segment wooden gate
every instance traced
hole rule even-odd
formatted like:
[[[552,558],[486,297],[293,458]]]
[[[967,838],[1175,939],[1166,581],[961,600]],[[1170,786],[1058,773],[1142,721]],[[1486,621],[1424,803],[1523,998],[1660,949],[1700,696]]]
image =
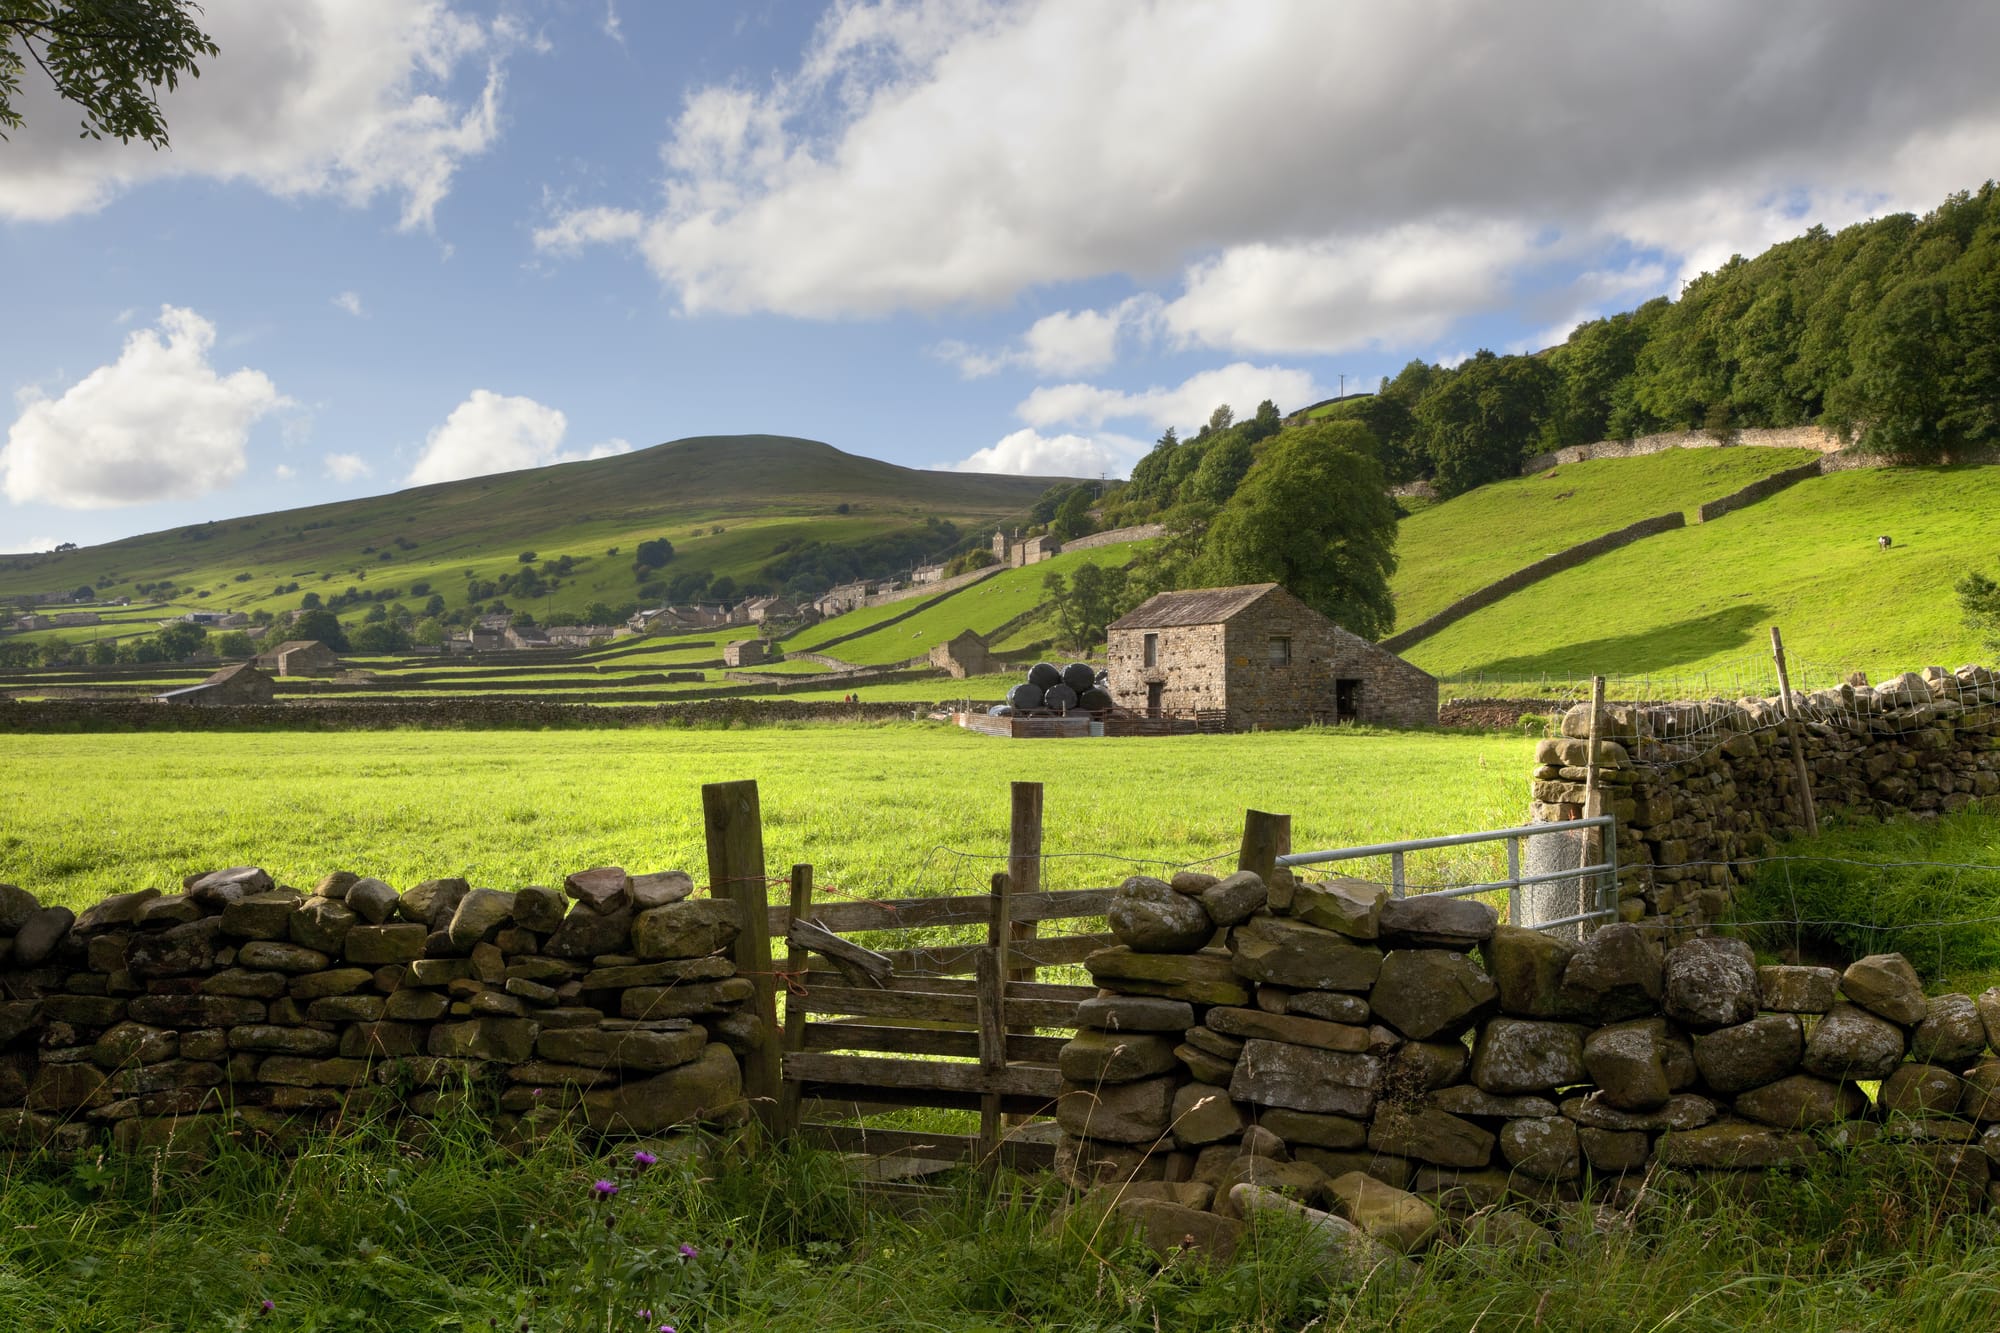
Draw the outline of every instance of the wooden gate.
[[[1015,782],[1007,870],[993,875],[988,894],[870,901],[846,891],[835,901],[816,901],[811,865],[792,866],[788,906],[770,906],[755,782],[704,786],[711,892],[738,901],[747,926],[734,945],[738,972],[757,983],[750,1005],[772,1037],[744,1058],[745,1090],[764,1125],[778,1138],[798,1136],[844,1150],[1041,1168],[1054,1164],[1054,1138],[1047,1131],[1060,1092],[1059,1053],[1076,1026],[1077,1004],[1098,994],[1094,985],[1039,983],[1040,969],[1078,964],[1090,953],[1118,942],[1101,925],[1115,888],[1041,892],[1042,785]],[[977,1135],[879,1130],[835,1120],[903,1106],[979,1111]],[[1249,812],[1239,867],[1271,874],[1277,855],[1289,850],[1289,817]],[[1042,924],[1061,920],[1096,925],[1086,933],[1043,934]],[[772,939],[786,941],[782,966],[773,967]]]

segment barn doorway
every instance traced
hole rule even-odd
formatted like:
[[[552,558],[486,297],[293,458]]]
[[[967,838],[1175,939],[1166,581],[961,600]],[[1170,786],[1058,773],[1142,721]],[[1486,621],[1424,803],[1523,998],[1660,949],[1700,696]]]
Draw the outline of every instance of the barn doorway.
[[[1147,717],[1159,718],[1163,711],[1163,696],[1164,686],[1163,682],[1152,682],[1147,685]]]
[[[1360,700],[1362,683],[1361,679],[1338,679],[1335,684],[1336,723],[1349,724],[1359,722]]]

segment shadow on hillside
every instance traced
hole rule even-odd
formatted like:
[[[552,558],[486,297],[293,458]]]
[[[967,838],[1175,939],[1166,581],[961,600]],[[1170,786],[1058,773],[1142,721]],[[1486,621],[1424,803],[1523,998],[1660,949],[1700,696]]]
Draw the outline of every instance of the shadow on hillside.
[[[1748,645],[1770,621],[1772,609],[1762,604],[1748,604],[1640,632],[1562,645],[1534,654],[1495,659],[1475,666],[1469,672],[1506,679],[1597,674],[1643,674],[1656,672]]]

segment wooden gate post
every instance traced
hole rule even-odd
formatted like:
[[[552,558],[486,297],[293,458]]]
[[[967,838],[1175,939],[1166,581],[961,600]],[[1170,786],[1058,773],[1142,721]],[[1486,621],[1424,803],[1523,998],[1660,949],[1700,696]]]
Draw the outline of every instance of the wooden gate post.
[[[782,1078],[769,931],[768,895],[758,787],[754,780],[703,785],[704,820],[711,896],[736,902],[742,927],[733,945],[736,973],[754,984],[749,1010],[760,1022],[765,1039],[743,1057],[744,1091],[765,1131],[775,1134],[780,1127]]]
[[[1043,787],[1041,783],[1016,781],[1012,785],[1009,855],[1007,864],[1008,888],[1012,895],[1038,894],[1042,891],[1041,864],[1043,841]],[[1013,921],[1010,916],[1006,923],[1010,941],[1034,940],[1038,932],[1035,921]],[[1034,981],[1035,969],[1031,966],[1024,969],[1010,968],[1003,974],[1008,981]]]
[[[1291,815],[1274,814],[1256,810],[1246,810],[1242,840],[1239,851],[1238,870],[1254,872],[1265,882],[1271,906],[1279,911],[1290,908],[1292,880],[1288,870],[1281,878],[1276,862],[1279,857],[1291,851],[1290,835]]]
[[[1787,724],[1800,792],[1801,813],[1808,835],[1816,837],[1819,832],[1810,770],[1805,757],[1803,732],[1792,703],[1787,662],[1779,628],[1771,626],[1771,638],[1774,657],[1780,685],[1781,710]]]
[[[782,1139],[798,1134],[801,1118],[801,1088],[798,1083],[783,1080],[782,1060],[783,1054],[802,1050],[807,1017],[805,1009],[788,994],[780,1053],[780,1090],[777,1121],[777,1135]],[[813,868],[810,864],[796,864],[791,869],[790,884],[789,923],[806,920],[811,910]],[[807,961],[805,951],[788,940],[785,971],[794,978],[805,969]]]

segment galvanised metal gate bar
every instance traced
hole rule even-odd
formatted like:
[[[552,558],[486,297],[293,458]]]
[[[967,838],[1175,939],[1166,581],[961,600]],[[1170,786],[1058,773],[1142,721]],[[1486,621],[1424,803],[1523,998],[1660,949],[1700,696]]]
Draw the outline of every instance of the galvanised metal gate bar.
[[[1333,850],[1285,854],[1275,858],[1280,867],[1298,867],[1387,855],[1391,865],[1390,893],[1395,899],[1406,896],[1405,855],[1409,852],[1502,840],[1506,842],[1508,874],[1504,880],[1430,891],[1440,896],[1455,897],[1507,890],[1509,924],[1545,929],[1617,917],[1617,873],[1615,820],[1609,815],[1533,824],[1492,831],[1410,840]],[[1557,871],[1525,875],[1521,874],[1521,845],[1524,840],[1539,836],[1601,828],[1604,861]],[[1575,880],[1581,882],[1595,875],[1597,907],[1554,919],[1525,923],[1521,919],[1521,887],[1528,885]]]

